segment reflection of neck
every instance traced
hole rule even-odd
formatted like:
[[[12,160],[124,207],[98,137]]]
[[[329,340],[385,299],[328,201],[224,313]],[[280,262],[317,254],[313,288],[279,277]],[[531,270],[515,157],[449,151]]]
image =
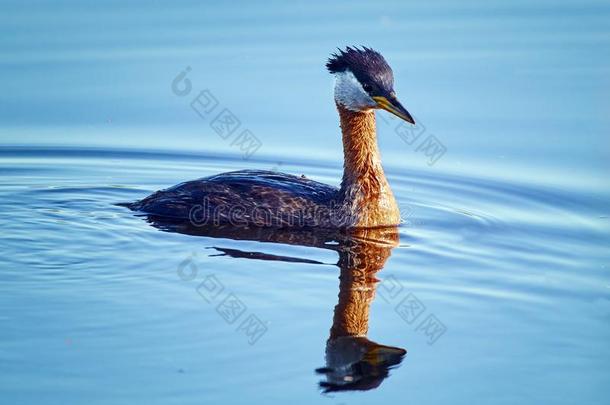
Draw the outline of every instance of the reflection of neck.
[[[374,111],[354,112],[337,103],[341,126],[344,152],[344,171],[340,193],[343,202],[358,219],[355,226],[362,227],[389,225],[399,224],[399,212],[393,195],[384,173],[377,142]]]
[[[365,336],[368,331],[369,309],[375,294],[375,273],[381,269],[390,255],[393,247],[397,244],[398,236],[396,229],[375,229],[359,231],[361,238],[353,240],[340,250],[339,268],[341,268],[340,281],[339,301],[334,310],[333,324],[330,333],[330,340],[346,336]],[[374,241],[370,240],[371,237],[378,239]]]
[[[333,339],[344,336],[365,336],[368,331],[369,310],[370,304],[374,296],[374,282],[365,274],[354,269],[341,270],[340,283],[339,302],[335,308],[332,328],[330,332],[330,338]]]

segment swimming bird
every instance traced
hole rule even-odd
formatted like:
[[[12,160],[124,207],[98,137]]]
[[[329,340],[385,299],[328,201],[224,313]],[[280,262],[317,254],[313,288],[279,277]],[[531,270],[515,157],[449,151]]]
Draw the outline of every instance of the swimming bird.
[[[399,225],[400,221],[399,209],[383,169],[377,142],[375,110],[383,109],[412,124],[414,119],[398,100],[394,88],[394,76],[391,68],[380,53],[368,47],[348,47],[331,55],[325,67],[335,76],[334,99],[339,115],[344,155],[344,169],[340,189],[304,177],[270,171],[244,170],[229,172],[187,182],[156,192],[141,200],[123,205],[135,211],[155,216],[188,219],[195,225],[216,224],[230,224],[236,226],[340,228],[364,228]]]

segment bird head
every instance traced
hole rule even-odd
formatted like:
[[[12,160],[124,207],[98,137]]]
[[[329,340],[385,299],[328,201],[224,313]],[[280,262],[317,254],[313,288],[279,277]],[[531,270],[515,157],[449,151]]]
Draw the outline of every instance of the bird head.
[[[344,50],[340,50],[331,56],[326,65],[330,73],[334,74],[336,79],[334,93],[336,102],[346,108],[353,111],[367,111],[373,109],[383,109],[412,124],[416,123],[414,119],[398,100],[393,88],[394,79],[392,70],[381,54],[367,47],[360,49],[356,47],[348,47]]]

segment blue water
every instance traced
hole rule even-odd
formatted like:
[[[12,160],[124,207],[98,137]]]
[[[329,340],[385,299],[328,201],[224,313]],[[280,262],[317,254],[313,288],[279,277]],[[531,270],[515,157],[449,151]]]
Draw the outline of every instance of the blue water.
[[[245,403],[352,404],[365,403],[606,404],[610,395],[610,186],[609,179],[610,5],[605,2],[434,2],[429,4],[396,2],[312,2],[224,5],[219,3],[33,2],[3,1],[0,6],[0,234],[0,402],[9,404],[152,403]],[[394,69],[397,95],[421,125],[408,133],[385,113],[378,113],[379,140],[387,175],[404,214],[397,247],[378,248],[389,256],[367,284],[345,285],[344,242],[333,237],[316,244],[270,239],[266,242],[224,234],[193,234],[150,222],[114,204],[137,199],[179,182],[234,169],[250,168],[284,171],[336,185],[341,177],[342,160],[338,121],[332,99],[332,80],[322,66],[333,49],[346,44],[367,44],[381,51]],[[369,389],[325,393],[324,384],[335,380],[319,371],[338,355],[326,345],[338,302],[347,290],[370,297],[367,339],[407,350],[406,356],[385,369],[367,356],[365,375],[376,376]],[[241,122],[236,132],[225,139],[214,131],[213,119],[225,107]],[[218,103],[213,112],[199,116],[190,104],[205,89]],[[236,297],[244,309],[238,319],[225,319],[217,306],[227,297]],[[261,143],[251,156],[234,139],[247,128]],[[188,67],[191,91],[181,97],[172,90],[172,81]],[[432,136],[446,149],[442,156],[428,157],[420,145]],[[406,298],[421,304],[416,320],[401,315],[400,305]],[[376,263],[377,244],[360,241],[366,264]],[[263,332],[251,337],[240,327],[246,319],[259,319]],[[213,279],[224,287],[213,300],[200,286]],[[437,322],[436,334],[425,327],[430,320]]]

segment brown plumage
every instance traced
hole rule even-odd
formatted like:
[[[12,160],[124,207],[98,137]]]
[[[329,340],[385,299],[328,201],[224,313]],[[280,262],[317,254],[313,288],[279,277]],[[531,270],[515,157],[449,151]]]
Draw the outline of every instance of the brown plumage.
[[[340,117],[344,151],[344,173],[340,189],[304,178],[276,172],[250,170],[231,172],[183,183],[168,189],[156,192],[142,200],[127,205],[130,209],[153,215],[189,219],[196,224],[232,224],[236,226],[295,227],[348,228],[386,226],[397,225],[400,221],[400,213],[382,167],[377,143],[374,112],[352,112],[337,104]]]
[[[353,112],[337,103],[341,125],[344,154],[344,170],[339,197],[346,208],[346,212],[354,218],[355,227],[369,227],[395,225],[400,222],[400,213],[382,166],[377,142],[375,116],[373,110],[364,112]]]
[[[154,193],[142,200],[121,205],[146,214],[171,218],[188,219],[196,226],[227,224],[240,227],[249,226],[287,228],[330,228],[334,229],[365,228],[397,225],[400,221],[399,210],[383,170],[377,143],[374,108],[383,108],[409,122],[414,122],[411,116],[398,101],[394,92],[392,71],[382,55],[369,48],[348,48],[331,58],[327,65],[330,72],[336,75],[335,100],[339,114],[344,153],[344,172],[340,189],[308,179],[304,176],[299,177],[271,171],[245,170],[226,173],[183,183]]]

